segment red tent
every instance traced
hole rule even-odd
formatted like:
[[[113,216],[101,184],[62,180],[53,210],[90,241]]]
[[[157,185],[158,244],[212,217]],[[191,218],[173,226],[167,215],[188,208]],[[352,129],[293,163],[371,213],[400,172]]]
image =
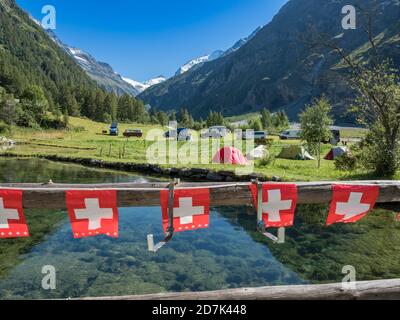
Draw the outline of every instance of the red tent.
[[[224,164],[244,165],[248,165],[248,161],[243,155],[241,151],[235,148],[231,147],[224,147],[217,152],[213,158],[213,163]]]

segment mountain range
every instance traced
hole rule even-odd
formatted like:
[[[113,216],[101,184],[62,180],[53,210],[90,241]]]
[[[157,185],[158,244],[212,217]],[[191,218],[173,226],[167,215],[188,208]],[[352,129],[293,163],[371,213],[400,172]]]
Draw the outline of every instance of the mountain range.
[[[138,81],[134,80],[124,77],[122,77],[123,80],[130,85],[135,88],[138,93],[140,93],[144,91],[152,86],[159,84],[167,80],[163,75],[161,75],[157,77],[144,82],[143,83]]]
[[[111,66],[108,63],[99,61],[86,51],[78,48],[69,46],[62,42],[52,30],[46,30],[46,32],[54,42],[76,61],[76,62],[88,75],[92,79],[98,83],[102,87],[109,92],[112,92],[118,95],[128,94],[134,96],[138,95],[151,87],[165,82],[167,78],[161,75],[157,77],[144,82],[142,82],[125,77],[115,72]],[[192,60],[180,67],[176,74],[179,75],[184,73],[195,67],[197,68],[207,62],[215,60],[223,56],[231,53],[237,50],[254,36],[262,27],[259,27],[248,37],[239,40],[232,47],[225,51],[217,50],[210,54]],[[40,22],[32,18],[33,21],[40,26]]]
[[[333,106],[334,114],[338,122],[346,123],[354,120],[346,111],[351,102],[352,92],[342,76],[346,70],[341,64],[341,59],[335,52],[325,47],[316,47],[310,42],[318,35],[328,39],[335,39],[339,45],[358,59],[368,61],[371,49],[365,32],[363,14],[358,12],[357,20],[358,26],[356,30],[343,30],[342,25],[342,8],[349,3],[344,0],[290,0],[281,9],[271,22],[258,31],[255,35],[238,49],[219,58],[177,75],[158,85],[151,87],[137,97],[160,110],[168,110],[172,106],[177,110],[185,106],[195,117],[206,116],[211,109],[229,116],[258,111],[265,107],[273,111],[284,109],[292,120],[297,119],[298,113],[315,97],[325,93]],[[364,0],[356,2],[364,9],[378,8],[379,14],[373,17],[373,32],[382,56],[392,59],[398,68],[400,61],[400,0]]]
[[[51,39],[61,47],[67,54],[71,56],[84,71],[95,81],[102,87],[109,92],[113,92],[119,95],[127,94],[135,96],[153,85],[158,84],[166,80],[163,76],[151,79],[143,83],[126,78],[115,72],[111,66],[107,63],[98,61],[90,54],[78,48],[69,46],[63,43],[52,30],[46,30]],[[40,25],[40,23],[35,20],[34,21]]]
[[[92,79],[103,88],[109,92],[112,92],[118,95],[128,94],[134,96],[138,95],[151,87],[165,82],[168,79],[161,75],[157,77],[144,82],[142,82],[125,77],[115,72],[111,66],[108,63],[99,61],[87,52],[81,49],[67,45],[61,41],[57,35],[51,30],[49,29],[45,31],[54,42],[70,56],[76,61],[76,62],[88,75]],[[195,67],[197,68],[207,62],[215,60],[221,57],[236,51],[248,41],[254,37],[255,35],[262,27],[258,27],[251,35],[236,42],[232,47],[225,51],[217,50],[210,54],[199,57],[191,60],[179,68],[175,75],[179,75],[184,73]],[[32,17],[31,18],[37,25],[41,26],[40,22]]]
[[[191,60],[179,68],[175,75],[178,76],[196,67],[197,68],[207,62],[213,61],[227,55],[231,54],[239,49],[256,35],[258,31],[262,29],[262,27],[259,27],[251,33],[250,36],[243,38],[239,40],[231,47],[225,51],[217,50],[210,54],[205,55]]]
[[[50,102],[67,108],[70,104],[84,106],[88,99],[82,99],[83,94],[99,95],[98,85],[119,95],[126,93],[133,96],[138,95],[139,99],[160,110],[187,108],[195,117],[204,117],[212,110],[221,112],[225,115],[237,115],[267,108],[272,111],[285,110],[293,121],[302,109],[315,97],[325,93],[333,105],[335,117],[342,123],[354,121],[346,112],[351,102],[352,92],[343,76],[346,71],[339,56],[333,51],[325,47],[315,47],[311,43],[316,34],[322,35],[327,39],[333,39],[356,59],[367,63],[371,52],[368,37],[365,33],[363,14],[357,16],[357,30],[343,30],[342,25],[342,8],[348,3],[344,0],[289,0],[269,24],[256,30],[247,38],[241,39],[231,48],[225,51],[218,51],[190,61],[181,67],[172,78],[166,79],[161,76],[143,83],[120,76],[107,63],[99,62],[85,51],[65,45],[54,33],[45,31],[11,0],[0,0],[0,85],[18,97],[32,83],[39,85]],[[361,7],[379,9],[373,19],[373,32],[381,57],[392,59],[398,69],[400,64],[400,0],[357,0]],[[83,113],[90,118],[91,106]]]

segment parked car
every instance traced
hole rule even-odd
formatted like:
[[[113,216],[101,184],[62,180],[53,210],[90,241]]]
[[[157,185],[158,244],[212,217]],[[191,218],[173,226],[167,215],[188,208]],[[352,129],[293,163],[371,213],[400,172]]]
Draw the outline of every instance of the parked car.
[[[224,126],[212,126],[214,127],[210,127],[207,131],[202,133],[200,137],[204,139],[211,138],[219,139],[224,137],[230,133],[230,130],[228,129]]]
[[[302,130],[286,130],[280,134],[280,139],[283,140],[293,140],[300,139],[301,131]]]
[[[249,131],[245,130],[247,131],[242,131],[242,139],[245,140],[252,139],[256,140],[261,139],[266,139],[268,135],[266,131]]]
[[[173,137],[175,134],[178,141],[190,141],[193,139],[189,129],[185,128],[178,128],[176,131],[172,130],[168,131],[164,133],[164,137],[168,139]]]
[[[138,129],[128,129],[126,130],[125,130],[123,134],[125,138],[126,137],[128,138],[132,137],[136,137],[139,138],[143,137],[143,133],[142,130]]]
[[[110,136],[118,136],[119,134],[118,123],[112,123],[110,127]]]

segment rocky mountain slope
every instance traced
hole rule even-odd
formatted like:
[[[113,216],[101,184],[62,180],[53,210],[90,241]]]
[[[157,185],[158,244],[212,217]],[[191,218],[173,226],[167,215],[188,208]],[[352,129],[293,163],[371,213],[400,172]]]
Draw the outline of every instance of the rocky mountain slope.
[[[18,7],[14,0],[0,0],[0,86],[6,87],[7,92],[13,93],[17,96],[23,92],[26,88],[34,84],[43,88],[47,97],[51,98],[51,100],[57,100],[61,87],[69,86],[72,82],[76,86],[80,85],[88,89],[95,89],[98,87],[75,62],[75,61],[56,45],[48,36],[41,27],[34,23],[24,11]]]
[[[341,59],[332,50],[311,46],[309,41],[315,37],[315,33],[324,34],[328,39],[336,37],[337,42],[349,52],[361,59],[367,59],[369,51],[368,38],[364,32],[362,14],[358,15],[358,28],[354,30],[343,30],[341,9],[349,3],[343,0],[290,0],[280,11],[270,23],[257,32],[255,36],[238,50],[230,54],[174,77],[163,83],[147,90],[138,97],[153,106],[165,110],[174,106],[177,110],[183,106],[187,108],[196,116],[206,116],[210,110],[222,111],[225,115],[234,115],[257,111],[265,107],[273,111],[280,109],[286,110],[291,119],[296,119],[298,114],[312,98],[323,93],[327,94],[334,107],[335,114],[339,122],[348,122],[352,120],[346,113],[351,93],[341,74],[344,70],[338,67]],[[400,63],[400,0],[364,0],[356,2],[365,8],[379,7],[380,13],[374,19],[373,30],[383,55],[393,59],[398,67]]]
[[[149,80],[144,83],[126,78],[115,72],[111,66],[107,63],[98,61],[90,54],[78,48],[72,47],[65,44],[57,37],[55,33],[48,29],[47,32],[53,41],[59,45],[67,54],[71,56],[86,73],[103,88],[109,92],[113,92],[119,95],[127,94],[135,96],[153,85],[158,84],[166,80],[165,78],[159,77]]]
[[[82,116],[98,121],[107,121],[111,118],[120,120],[141,121],[146,117],[144,105],[133,97],[119,97],[105,90],[89,77],[82,67],[89,62],[89,57],[82,52],[74,49],[68,53],[56,43],[42,27],[33,21],[31,17],[16,4],[15,0],[0,0],[0,91],[7,94],[7,98],[11,102],[7,109],[1,108],[1,120],[9,124],[35,128],[44,127],[59,128],[59,123],[51,117],[49,113],[60,115]],[[107,65],[100,66],[107,71]],[[76,63],[76,59],[80,60],[81,64]]]

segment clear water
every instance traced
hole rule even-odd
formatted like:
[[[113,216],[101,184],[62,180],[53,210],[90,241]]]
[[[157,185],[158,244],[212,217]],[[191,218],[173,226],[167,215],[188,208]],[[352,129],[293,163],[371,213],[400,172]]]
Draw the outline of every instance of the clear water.
[[[223,213],[216,209],[211,210],[211,229],[177,234],[171,242],[156,254],[147,251],[146,235],[153,232],[156,240],[161,240],[163,236],[161,225],[161,212],[159,208],[122,208],[120,212],[120,238],[116,240],[104,237],[73,240],[70,227],[66,213],[42,211],[41,219],[57,214],[60,218],[47,228],[40,239],[35,244],[24,244],[25,239],[15,240],[4,240],[0,245],[0,266],[5,270],[0,280],[0,298],[65,298],[143,294],[170,291],[197,291],[252,286],[283,284],[296,284],[306,282],[302,277],[280,263],[272,254],[267,245],[256,241],[239,223],[239,216],[254,226],[254,216],[248,216],[243,209],[224,209]],[[51,179],[55,182],[86,183],[144,181],[148,178],[121,173],[87,168],[82,166],[56,163],[43,160],[27,159],[0,159],[0,182],[42,182]],[[49,291],[42,289],[42,268],[46,265],[54,266],[56,270],[56,289]],[[26,214],[29,222],[40,224],[35,217],[39,212],[29,210]],[[17,259],[7,261],[10,256]],[[11,266],[5,268],[12,261]]]
[[[31,233],[31,239],[0,240],[0,298],[20,299],[25,298],[65,298],[130,295],[176,291],[199,291],[229,288],[287,284],[339,282],[344,276],[341,271],[345,265],[355,266],[357,280],[400,278],[400,224],[395,221],[393,212],[375,210],[358,224],[325,226],[327,206],[298,206],[294,228],[287,229],[286,244],[275,245],[255,231],[254,208],[211,208],[211,229],[176,234],[173,240],[156,254],[147,251],[146,237],[148,233],[154,233],[156,241],[162,239],[160,208],[120,208],[120,239],[101,237],[76,240],[72,238],[69,222],[65,212],[42,210],[28,210],[26,214]],[[0,182],[44,182],[50,180],[61,183],[94,183],[145,181],[151,178],[126,173],[88,168],[81,166],[34,159],[0,159]],[[47,265],[55,266],[56,272],[56,290],[44,290],[41,285],[43,277],[42,268]]]

